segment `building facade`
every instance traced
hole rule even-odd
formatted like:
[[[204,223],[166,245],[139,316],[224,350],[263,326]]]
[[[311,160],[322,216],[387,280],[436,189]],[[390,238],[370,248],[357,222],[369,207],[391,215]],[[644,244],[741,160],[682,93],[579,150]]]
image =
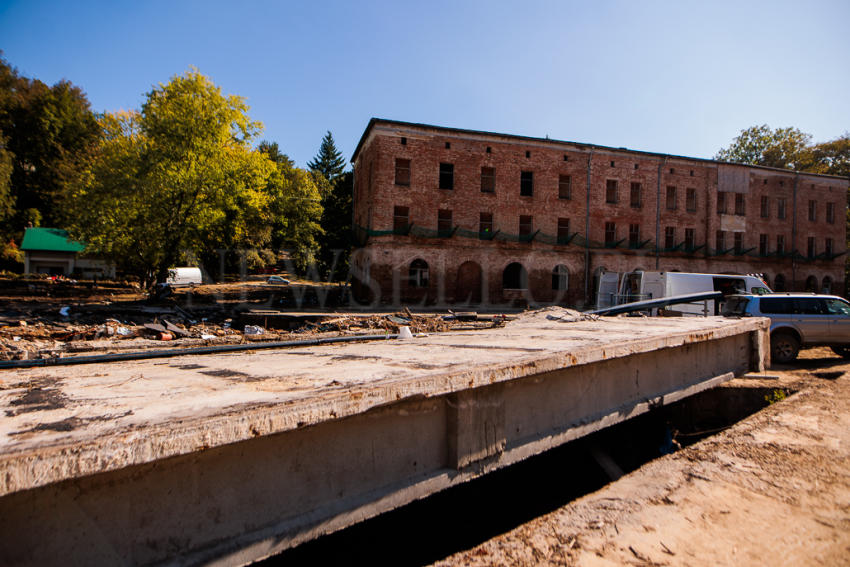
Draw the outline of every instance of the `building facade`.
[[[843,178],[552,140],[371,119],[354,154],[354,223],[358,245],[352,256],[355,295],[361,302],[434,305],[537,305],[554,303],[580,307],[591,305],[600,272],[645,270],[726,273],[760,273],[776,290],[844,291],[845,220],[848,180]]]

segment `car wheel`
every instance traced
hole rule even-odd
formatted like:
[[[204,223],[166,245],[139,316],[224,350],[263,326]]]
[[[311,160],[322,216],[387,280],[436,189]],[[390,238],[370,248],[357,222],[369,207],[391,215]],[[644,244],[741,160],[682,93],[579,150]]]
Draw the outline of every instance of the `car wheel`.
[[[834,353],[846,359],[850,359],[850,347],[846,346],[832,346],[831,349]]]
[[[800,341],[793,335],[786,332],[773,334],[771,337],[771,358],[773,362],[786,363],[793,361],[797,357],[800,347]]]

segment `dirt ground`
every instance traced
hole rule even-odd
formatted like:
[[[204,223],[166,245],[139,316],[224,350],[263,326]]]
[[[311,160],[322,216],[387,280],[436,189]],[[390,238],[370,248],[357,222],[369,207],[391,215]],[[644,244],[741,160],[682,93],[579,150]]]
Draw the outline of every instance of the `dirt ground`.
[[[136,286],[127,282],[52,280],[45,277],[24,279],[0,278],[0,360],[31,360],[160,348],[174,348],[262,341],[284,341],[353,334],[397,333],[401,326],[408,326],[413,333],[482,328],[503,323],[508,316],[455,317],[452,313],[371,312],[353,313],[338,304],[347,289],[336,285],[320,285],[298,281],[286,286],[267,284],[262,275],[253,280],[175,289],[168,297],[152,300]]]
[[[691,566],[744,565],[850,565],[850,362],[834,356],[828,348],[804,350],[796,363],[773,368],[759,378],[734,380],[739,384],[784,388],[796,392],[720,433],[666,457],[651,462],[594,493],[480,545],[434,564],[445,567],[507,565],[611,566],[616,565],[687,565]]]

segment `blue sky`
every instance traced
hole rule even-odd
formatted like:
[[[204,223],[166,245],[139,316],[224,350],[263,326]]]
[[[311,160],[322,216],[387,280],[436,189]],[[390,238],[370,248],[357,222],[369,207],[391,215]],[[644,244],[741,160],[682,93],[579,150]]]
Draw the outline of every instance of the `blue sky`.
[[[850,9],[848,0],[799,2],[655,1],[556,1],[303,2],[151,0],[127,2],[0,0],[0,46],[6,59],[23,74],[51,84],[64,78],[83,88],[96,112],[140,107],[147,91],[194,66],[214,80],[227,93],[246,97],[251,116],[266,125],[262,138],[275,141],[302,167],[315,155],[325,131],[330,130],[348,160],[370,118],[375,117],[566,140],[709,158],[747,126],[766,123],[773,127],[794,126],[812,134],[815,141],[827,141],[850,130],[850,35],[846,30]]]

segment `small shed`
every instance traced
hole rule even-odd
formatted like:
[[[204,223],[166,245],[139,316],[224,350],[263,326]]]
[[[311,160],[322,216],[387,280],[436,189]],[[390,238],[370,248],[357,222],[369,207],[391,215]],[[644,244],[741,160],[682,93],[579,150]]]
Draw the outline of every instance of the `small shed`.
[[[85,250],[85,244],[70,239],[67,230],[53,228],[36,227],[26,229],[20,249],[25,253],[25,273],[37,273],[55,275],[78,275],[86,277],[114,277],[115,273],[114,266],[98,259],[79,255]]]

